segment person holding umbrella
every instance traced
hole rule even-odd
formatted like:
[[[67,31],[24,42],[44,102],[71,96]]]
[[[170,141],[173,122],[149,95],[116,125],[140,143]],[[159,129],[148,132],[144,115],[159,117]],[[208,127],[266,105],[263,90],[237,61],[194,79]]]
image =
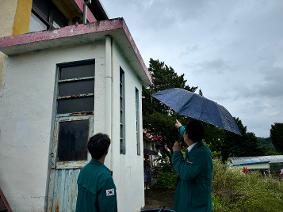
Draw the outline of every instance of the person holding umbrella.
[[[212,211],[211,202],[212,167],[212,158],[211,153],[208,147],[202,143],[204,132],[203,128],[200,122],[194,121],[190,121],[186,126],[182,126],[180,122],[177,119],[175,126],[177,127],[181,136],[183,136],[185,142],[188,147],[185,159],[181,153],[181,144],[175,141],[173,148],[172,163],[174,168],[178,175],[178,179],[176,191],[175,204],[175,210],[178,212],[191,212]],[[191,118],[217,127],[241,136],[241,133],[235,120],[226,108],[216,102],[205,97],[181,88],[170,88],[152,94],[153,97],[171,109],[179,115]]]
[[[177,119],[175,125],[179,132],[183,137],[185,143],[188,147],[186,151],[186,155],[184,160],[181,150],[181,145],[179,142],[175,142],[173,148],[172,163],[174,169],[178,175],[177,185],[176,189],[175,200],[175,208],[176,212],[208,212],[212,211],[211,201],[212,169],[212,157],[211,152],[207,146],[202,142],[204,131],[203,127],[201,123],[197,121],[190,121],[186,126],[182,126],[180,122]]]

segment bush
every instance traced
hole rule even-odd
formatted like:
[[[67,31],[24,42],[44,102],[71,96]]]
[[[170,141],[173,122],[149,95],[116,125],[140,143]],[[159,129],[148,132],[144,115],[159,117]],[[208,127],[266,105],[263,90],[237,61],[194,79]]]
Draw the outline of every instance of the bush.
[[[212,197],[213,207],[213,211],[223,211],[240,212],[244,211],[247,212],[251,211],[253,212],[257,211],[264,212],[276,212],[283,211],[283,183],[277,179],[271,178],[265,178],[256,173],[251,173],[245,174],[236,169],[232,169],[228,168],[218,160],[215,160],[213,170],[213,192]],[[175,189],[176,183],[176,173],[173,171],[169,162],[159,158],[161,160],[158,167],[155,171],[155,178],[156,182],[154,186],[155,188],[168,189]]]
[[[277,179],[269,178],[264,178],[260,175],[256,173],[252,173],[246,174],[242,173],[238,170],[230,169],[218,161],[214,161],[214,166],[213,189],[213,207],[214,211],[262,211],[275,212],[282,211],[283,199],[283,189],[282,184]]]
[[[160,156],[154,161],[159,165],[155,167],[153,172],[154,174],[154,180],[155,182],[153,186],[156,188],[167,189],[175,189],[177,176],[175,172],[173,170],[169,160],[168,157],[164,156]]]
[[[163,170],[159,170],[158,173],[156,180],[156,183],[154,184],[154,188],[171,189],[175,189],[176,185],[176,175],[173,171]]]

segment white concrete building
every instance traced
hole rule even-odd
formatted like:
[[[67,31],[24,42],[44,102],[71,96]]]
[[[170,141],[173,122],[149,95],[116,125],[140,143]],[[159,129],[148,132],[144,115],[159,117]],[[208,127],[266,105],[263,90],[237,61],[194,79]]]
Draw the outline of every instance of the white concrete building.
[[[119,212],[128,212],[139,211],[144,205],[143,172],[143,144],[141,100],[142,92],[142,84],[151,84],[151,77],[145,65],[123,19],[119,18],[97,22],[86,25],[69,26],[56,30],[39,32],[0,38],[0,51],[7,55],[4,64],[4,86],[0,92],[0,186],[11,207],[15,211],[73,211],[75,207],[77,191],[76,181],[80,169],[90,158],[86,151],[86,143],[89,136],[99,132],[107,133],[111,138],[112,142],[106,164],[113,172],[113,176],[117,187],[118,205]]]

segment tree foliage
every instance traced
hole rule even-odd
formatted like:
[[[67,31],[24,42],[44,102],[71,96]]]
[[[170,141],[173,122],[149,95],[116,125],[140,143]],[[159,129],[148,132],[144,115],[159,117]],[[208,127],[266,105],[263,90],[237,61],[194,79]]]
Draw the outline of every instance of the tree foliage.
[[[257,137],[258,143],[260,146],[264,151],[266,155],[276,155],[280,154],[275,148],[270,137],[266,138]]]
[[[178,75],[173,68],[158,60],[150,59],[149,70],[153,78],[153,85],[143,89],[143,111],[144,129],[152,135],[153,140],[161,150],[169,156],[168,152],[164,148],[165,145],[172,147],[174,141],[178,139],[178,135],[177,131],[174,127],[175,119],[178,118],[183,123],[187,122],[185,117],[180,117],[169,108],[153,98],[151,95],[160,90],[171,88],[182,88],[192,92],[196,91],[198,87],[190,87],[184,77],[184,74]],[[247,131],[247,127],[243,125],[242,121],[237,117],[235,120],[241,132],[242,136],[234,134],[204,123],[205,131],[204,141],[210,146],[214,156],[221,157],[223,161],[226,161],[228,157],[253,156],[264,155],[264,150],[259,146],[255,134]],[[203,93],[200,89],[198,94],[203,95]]]
[[[172,110],[158,101],[154,99],[151,95],[156,92],[162,90],[172,88],[182,88],[192,92],[196,91],[197,87],[190,87],[184,77],[184,74],[178,75],[173,68],[158,60],[150,59],[149,66],[149,71],[152,75],[153,83],[152,85],[143,89],[143,112],[144,128],[151,132],[152,134],[163,137],[162,141],[156,141],[157,145],[159,145],[160,149],[165,151],[163,146],[166,145],[170,148],[178,136],[176,129],[174,127],[175,120],[177,116]],[[179,118],[184,121],[184,118],[178,117]]]
[[[272,142],[274,146],[278,152],[283,153],[283,123],[276,123],[272,125],[271,124],[270,136],[272,140]]]
[[[234,118],[238,126],[241,133],[241,136],[235,134],[227,131],[225,131],[224,141],[221,148],[221,152],[222,160],[225,161],[230,157],[252,156],[260,156],[265,154],[264,149],[260,147],[257,139],[254,133],[250,132],[247,132],[247,127],[243,125],[242,121],[238,118]]]

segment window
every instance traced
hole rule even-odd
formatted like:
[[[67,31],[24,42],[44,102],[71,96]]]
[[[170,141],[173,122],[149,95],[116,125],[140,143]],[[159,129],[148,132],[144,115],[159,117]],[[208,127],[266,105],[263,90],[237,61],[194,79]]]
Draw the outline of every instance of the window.
[[[57,93],[56,97],[57,105],[56,104],[57,110],[56,116],[57,124],[57,140],[58,138],[57,147],[57,161],[59,165],[63,162],[70,161],[83,161],[87,160],[87,144],[91,128],[90,121],[92,115],[93,117],[94,107],[94,79],[95,67],[94,60],[85,60],[87,61],[82,61],[60,64],[58,66],[58,72]]]
[[[87,144],[89,132],[89,121],[87,120],[81,120],[77,121],[64,121],[59,123],[59,129],[58,150],[58,161],[70,161],[87,160]]]
[[[61,13],[52,2],[53,1],[45,0],[33,0],[32,13],[30,20],[30,32],[39,31],[50,29],[63,27],[68,25],[68,21],[66,17]]]
[[[126,153],[125,140],[125,85],[124,72],[120,67],[120,152],[121,154],[125,154]]]
[[[136,87],[135,92],[135,96],[136,112],[136,131],[137,147],[137,155],[140,155],[140,104],[139,95],[139,91]]]
[[[30,18],[30,30],[28,31],[33,32],[47,30],[47,26],[35,15],[34,16],[33,12]]]
[[[85,113],[92,113],[94,109],[94,61],[86,61],[78,63],[70,64],[64,64],[59,67],[59,74],[57,104],[57,113],[60,114]]]

